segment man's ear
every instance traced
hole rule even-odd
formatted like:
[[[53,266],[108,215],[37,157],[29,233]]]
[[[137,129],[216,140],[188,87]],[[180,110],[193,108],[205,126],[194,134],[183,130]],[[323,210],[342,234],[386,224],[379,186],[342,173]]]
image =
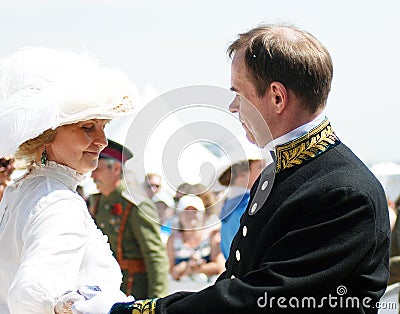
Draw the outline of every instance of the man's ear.
[[[286,107],[288,99],[288,93],[286,87],[281,83],[275,81],[271,83],[269,88],[270,90],[271,103],[275,109],[276,114],[281,114],[284,110]]]
[[[119,173],[118,174],[122,172],[122,164],[119,162],[115,162],[113,166],[113,172]]]

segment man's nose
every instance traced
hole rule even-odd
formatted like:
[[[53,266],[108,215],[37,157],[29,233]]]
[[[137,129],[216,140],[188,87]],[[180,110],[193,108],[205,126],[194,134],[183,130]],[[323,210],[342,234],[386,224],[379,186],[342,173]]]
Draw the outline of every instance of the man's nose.
[[[97,169],[99,168],[97,168],[93,170],[92,169],[91,176],[94,180],[97,175]]]
[[[236,96],[229,106],[229,110],[230,112],[235,113],[239,112],[240,108],[240,97],[238,96]]]

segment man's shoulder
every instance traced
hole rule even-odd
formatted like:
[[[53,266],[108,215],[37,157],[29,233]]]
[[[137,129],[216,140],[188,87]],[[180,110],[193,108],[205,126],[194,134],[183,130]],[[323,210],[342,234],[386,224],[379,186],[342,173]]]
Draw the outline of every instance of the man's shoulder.
[[[121,193],[121,197],[132,204],[137,207],[141,206],[141,204],[150,204],[154,206],[154,205],[148,197],[141,195],[134,194],[127,190],[123,190]]]
[[[156,207],[154,203],[148,198],[144,196],[136,196],[124,190],[121,194],[124,199],[129,202],[133,205],[133,207],[137,208],[138,210],[136,211],[139,216],[143,215],[147,217],[151,217],[153,219],[158,219],[158,215]]]
[[[383,193],[382,187],[379,181],[371,171],[368,166],[355,155],[352,150],[342,143],[332,150],[331,154],[327,154],[326,159],[322,156],[322,163],[318,164],[321,172],[326,171],[330,179],[339,184],[353,186],[368,191],[373,191],[379,193]]]
[[[360,197],[366,199],[375,208],[384,208],[387,212],[386,199],[385,194],[382,186],[379,181],[362,161],[344,144],[340,144],[316,157],[301,166],[283,171],[277,175],[276,179],[281,189],[286,190],[282,194],[296,195],[296,197],[319,200],[325,195],[334,193],[338,198]]]

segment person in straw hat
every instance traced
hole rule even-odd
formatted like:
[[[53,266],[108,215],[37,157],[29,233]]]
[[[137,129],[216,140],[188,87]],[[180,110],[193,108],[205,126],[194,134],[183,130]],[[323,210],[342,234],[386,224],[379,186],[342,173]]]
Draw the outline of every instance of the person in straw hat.
[[[0,314],[37,313],[71,313],[70,307],[74,301],[84,299],[80,291],[102,290],[114,299],[127,300],[126,296],[119,290],[122,276],[117,261],[113,257],[106,239],[96,226],[88,211],[84,201],[75,190],[85,174],[97,167],[99,154],[107,145],[104,128],[111,118],[133,113],[134,86],[120,70],[100,67],[94,59],[88,56],[75,54],[69,51],[37,47],[21,48],[11,55],[0,60],[0,156],[13,156],[26,162],[27,170],[25,175],[6,188],[0,206]]]

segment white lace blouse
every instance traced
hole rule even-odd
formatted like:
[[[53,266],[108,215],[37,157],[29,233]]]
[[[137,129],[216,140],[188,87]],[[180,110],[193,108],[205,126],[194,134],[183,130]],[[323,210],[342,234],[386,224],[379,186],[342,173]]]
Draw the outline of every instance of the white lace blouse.
[[[122,277],[119,267],[111,252],[106,238],[96,226],[89,214],[84,201],[75,191],[77,185],[82,180],[82,176],[72,169],[50,161],[46,166],[35,166],[23,177],[7,188],[0,203],[0,314],[52,313],[56,298],[70,290],[75,290],[82,284],[97,285],[104,291],[119,290]]]

